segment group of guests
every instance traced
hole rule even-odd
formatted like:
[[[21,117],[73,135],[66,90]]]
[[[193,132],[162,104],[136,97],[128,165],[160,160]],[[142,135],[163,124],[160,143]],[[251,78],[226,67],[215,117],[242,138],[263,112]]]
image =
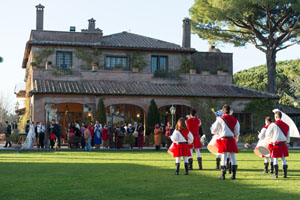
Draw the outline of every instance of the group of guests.
[[[92,120],[88,125],[82,121],[81,126],[78,121],[70,123],[67,131],[69,144],[69,148],[83,148],[88,151],[91,151],[92,148],[95,147],[95,149],[100,149],[101,145],[103,148],[112,148],[114,147],[118,149],[122,148],[125,137],[131,137],[130,145],[132,149],[135,145],[140,149],[142,149],[144,145],[144,128],[142,124],[134,123],[134,127],[130,124],[126,125],[127,124],[118,124],[113,127],[105,123],[102,125],[98,120],[94,123]]]
[[[5,123],[5,138],[6,142],[4,146],[5,148],[7,147],[11,147],[11,144],[10,137],[12,133],[13,132],[18,130],[18,126],[15,120],[11,125],[7,120]]]

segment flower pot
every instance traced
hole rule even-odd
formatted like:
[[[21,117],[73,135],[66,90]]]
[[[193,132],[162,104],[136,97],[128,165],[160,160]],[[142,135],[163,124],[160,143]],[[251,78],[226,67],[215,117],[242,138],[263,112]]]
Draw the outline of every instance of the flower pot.
[[[140,68],[134,67],[132,68],[132,72],[137,73],[138,73],[139,69]]]
[[[32,70],[33,70],[37,69],[37,66],[32,66]]]
[[[95,64],[93,67],[92,65],[92,71],[94,72],[98,70],[98,68]]]
[[[217,75],[228,75],[228,72],[221,71],[217,71]]]
[[[50,64],[46,63],[45,69],[47,70],[51,70],[52,68],[52,64]]]
[[[196,74],[196,69],[191,69],[189,70],[190,74]]]
[[[244,147],[248,149],[252,148],[252,144],[248,143],[245,143]]]
[[[208,71],[201,71],[201,75],[209,75],[211,73]]]

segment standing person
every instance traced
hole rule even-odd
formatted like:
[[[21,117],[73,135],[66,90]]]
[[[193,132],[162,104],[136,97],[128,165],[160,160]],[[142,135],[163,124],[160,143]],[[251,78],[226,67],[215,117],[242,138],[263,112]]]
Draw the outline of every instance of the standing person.
[[[56,138],[55,131],[54,126],[55,128],[55,120],[52,120],[51,122],[48,130],[50,134],[49,135],[51,149],[55,148],[54,147]]]
[[[61,148],[61,142],[62,130],[58,120],[57,120],[54,126],[54,131],[57,141],[56,139],[58,147],[59,148]]]
[[[85,147],[84,131],[85,129],[85,122],[83,122],[81,123],[80,132],[80,136],[81,146],[83,150]]]
[[[38,135],[39,137],[37,130],[37,128],[39,124],[39,122],[36,122],[34,128],[35,139],[37,147],[39,146],[39,140]],[[33,124],[35,123],[33,122],[32,122]]]
[[[275,116],[275,123],[271,123],[266,131],[266,137],[270,137],[272,141],[269,147],[271,153],[270,155],[273,159],[274,170],[274,174],[273,178],[278,178],[278,158],[281,158],[282,162],[284,175],[283,178],[287,178],[287,169],[288,167],[286,157],[290,156],[289,155],[288,150],[286,143],[289,143],[290,139],[290,134],[289,127],[286,123],[281,120],[283,114],[279,111],[275,111],[274,118]]]
[[[271,117],[267,116],[265,119],[265,127],[260,131],[258,136],[259,140],[261,140],[265,139],[266,135],[266,132],[269,126],[272,122]],[[261,157],[265,158],[264,159],[264,169],[263,173],[268,173],[269,159],[269,157],[266,157],[262,155]],[[273,173],[273,159],[274,158],[270,157],[270,173]]]
[[[216,121],[214,123],[211,128],[212,134],[216,134],[220,137],[217,139],[217,143],[219,146],[218,151],[221,155],[221,174],[220,179],[225,179],[226,169],[226,164],[227,156],[231,156],[232,166],[232,174],[231,179],[236,179],[237,162],[236,161],[235,153],[238,153],[238,150],[236,140],[238,138],[240,131],[240,125],[237,119],[234,117],[230,115],[230,109],[231,109],[229,105],[225,104],[222,108],[223,113],[223,117],[217,117]]]
[[[11,134],[11,130],[12,132],[11,127],[11,125],[7,122],[9,121],[6,121],[6,125],[5,134],[6,143],[4,147],[7,147],[9,145],[10,148],[11,146],[10,138],[9,138]]]
[[[165,136],[166,128],[165,124],[164,124],[162,121],[160,126],[162,130],[162,142],[162,147],[165,147],[166,143],[166,137],[164,137],[163,136]]]
[[[140,123],[138,127],[138,149],[143,149],[144,143],[144,128],[142,123]]]
[[[17,121],[13,121],[12,126],[12,131],[17,131],[18,130],[18,126],[16,122]]]
[[[128,126],[127,133],[127,137],[131,138],[130,141],[130,145],[132,150],[135,142],[135,136],[134,138],[133,134],[135,130],[130,123]]]
[[[92,138],[91,143],[92,149],[94,146],[94,128],[93,121],[90,121],[90,123],[88,127],[88,128],[90,131]]]
[[[199,128],[201,124],[201,121],[196,116],[197,113],[195,109],[192,109],[190,113],[190,116],[188,120],[186,120],[187,127],[189,131],[193,134],[194,140],[193,138],[193,142],[190,146],[191,155],[188,160],[189,162],[189,170],[193,170],[193,160],[192,153],[193,155],[193,150],[194,148],[197,156],[199,170],[202,170],[202,158],[200,152],[200,148],[202,147],[199,134]]]
[[[171,138],[171,136],[173,132],[173,128],[170,123],[171,122],[167,122],[167,126],[165,128],[166,131],[165,132],[167,147],[168,149],[170,147],[172,142],[170,136]]]
[[[124,124],[122,125],[121,125],[119,130],[120,130],[118,135],[119,143],[119,147],[122,148],[123,148],[123,142],[125,137],[126,131],[125,124]]]
[[[42,122],[40,122],[37,127],[37,133],[39,138],[38,147],[38,148],[42,147],[40,148],[44,148],[45,132],[45,127]]]
[[[94,129],[94,133],[95,145],[96,149],[100,149],[100,146],[102,142],[101,139],[102,126],[97,119]]]
[[[108,148],[109,146],[109,141],[110,137],[109,130],[106,123],[105,123],[103,128],[102,129],[101,135],[103,142],[103,148]]]
[[[25,131],[26,135],[27,135],[30,129],[30,120],[27,120],[26,122]]]
[[[156,151],[159,151],[160,150],[160,146],[162,141],[162,133],[163,131],[161,126],[160,128],[158,124],[156,124],[154,130],[154,140]]]
[[[84,131],[84,135],[82,136],[84,136],[85,144],[85,149],[86,151],[90,151],[92,150],[91,143],[92,137],[87,125],[84,125],[83,127]]]
[[[169,150],[169,153],[173,155],[176,159],[175,165],[176,167],[175,175],[179,175],[180,163],[181,157],[183,157],[185,169],[185,175],[188,175],[188,159],[187,159],[191,154],[191,152],[189,146],[193,141],[193,136],[186,126],[184,118],[180,118],[177,123],[174,131],[171,137],[171,139],[173,143]]]

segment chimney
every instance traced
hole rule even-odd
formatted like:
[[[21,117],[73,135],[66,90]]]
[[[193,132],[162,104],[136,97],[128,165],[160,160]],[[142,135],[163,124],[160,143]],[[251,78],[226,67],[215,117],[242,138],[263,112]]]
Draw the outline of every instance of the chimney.
[[[44,8],[46,8],[42,5],[40,4],[36,6],[36,30],[43,30],[43,24],[44,12]]]
[[[184,48],[191,48],[191,24],[191,20],[187,18],[186,17],[183,21],[183,31],[182,46]]]
[[[88,31],[91,32],[95,31],[95,22],[96,20],[92,18],[88,20],[89,24],[88,27]]]

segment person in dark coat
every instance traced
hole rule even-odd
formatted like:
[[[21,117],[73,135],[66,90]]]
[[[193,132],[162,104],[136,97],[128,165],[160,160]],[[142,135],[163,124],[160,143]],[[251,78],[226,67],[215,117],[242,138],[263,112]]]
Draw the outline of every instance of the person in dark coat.
[[[25,128],[25,132],[27,136],[28,133],[30,128],[30,120],[27,120]]]
[[[7,147],[8,144],[10,148],[11,147],[11,143],[9,138],[11,134],[11,126],[8,122],[7,120],[6,122],[6,126],[5,133],[6,143],[4,147]]]
[[[54,133],[57,139],[58,144],[58,148],[61,148],[61,138],[62,132],[61,127],[59,123],[59,121],[56,121],[55,125],[54,126]]]

